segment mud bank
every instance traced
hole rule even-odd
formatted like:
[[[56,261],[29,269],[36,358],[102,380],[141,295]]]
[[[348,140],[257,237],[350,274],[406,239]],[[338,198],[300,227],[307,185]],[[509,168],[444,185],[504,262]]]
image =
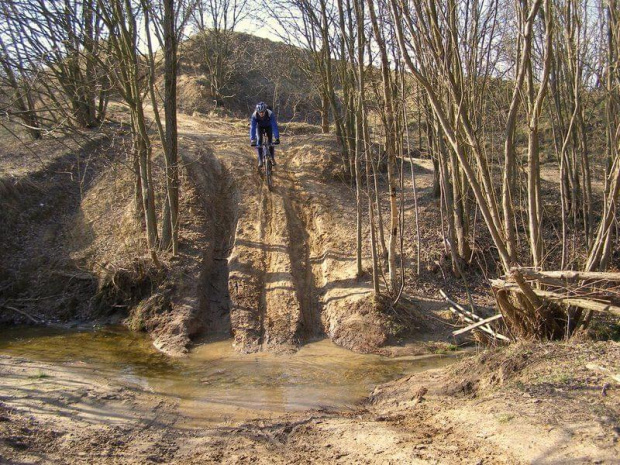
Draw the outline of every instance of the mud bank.
[[[221,278],[213,275],[210,282],[227,283],[227,293],[210,300],[217,302],[227,299],[227,306],[222,306],[208,318],[207,332],[227,328],[233,336],[235,346],[240,352],[249,353],[265,350],[275,352],[293,352],[305,343],[325,335],[341,346],[360,352],[377,352],[387,341],[393,330],[387,315],[373,299],[369,274],[357,278],[355,258],[355,197],[338,176],[339,164],[335,158],[337,151],[332,136],[283,134],[283,144],[277,148],[274,188],[270,193],[256,169],[256,155],[246,142],[245,121],[229,119],[213,120],[196,116],[180,116],[179,129],[186,160],[191,161],[197,152],[202,159],[210,159],[205,167],[217,174],[214,180],[197,183],[201,190],[211,193],[214,182],[229,186],[227,193],[208,194],[209,203],[217,210],[211,217],[220,242],[228,247],[219,256],[222,268]],[[403,311],[417,317],[415,304],[411,304]],[[194,179],[210,176],[206,168],[201,175],[193,175]],[[201,166],[195,163],[189,172],[197,173]],[[369,260],[369,251],[364,249],[365,260]]]

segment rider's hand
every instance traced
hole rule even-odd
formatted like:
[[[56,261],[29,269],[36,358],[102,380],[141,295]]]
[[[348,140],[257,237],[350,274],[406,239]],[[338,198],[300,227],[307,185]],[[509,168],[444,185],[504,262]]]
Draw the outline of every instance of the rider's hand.
[[[256,139],[251,139],[251,146],[253,146],[253,147],[257,145],[257,143]]]
[[[280,140],[279,138],[275,138],[273,142],[275,144],[273,145],[277,145],[280,144]]]

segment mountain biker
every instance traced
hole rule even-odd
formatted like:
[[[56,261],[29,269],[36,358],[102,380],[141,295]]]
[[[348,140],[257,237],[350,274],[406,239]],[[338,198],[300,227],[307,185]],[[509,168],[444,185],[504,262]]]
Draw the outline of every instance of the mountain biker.
[[[258,167],[262,168],[264,157],[262,153],[262,141],[263,134],[267,135],[270,147],[269,147],[272,164],[276,166],[274,155],[275,150],[272,144],[280,144],[279,132],[275,114],[267,106],[264,102],[259,102],[256,106],[255,110],[251,117],[251,125],[250,132],[251,146],[256,146],[258,157]]]

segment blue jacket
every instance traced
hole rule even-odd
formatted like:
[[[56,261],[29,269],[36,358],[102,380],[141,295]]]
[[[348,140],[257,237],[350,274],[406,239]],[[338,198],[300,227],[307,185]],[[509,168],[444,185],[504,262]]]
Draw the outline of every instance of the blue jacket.
[[[251,118],[250,139],[259,139],[259,135],[258,130],[270,127],[272,128],[272,133],[274,138],[279,138],[279,132],[275,114],[270,110],[268,108],[265,114],[262,119],[256,110],[252,115]]]

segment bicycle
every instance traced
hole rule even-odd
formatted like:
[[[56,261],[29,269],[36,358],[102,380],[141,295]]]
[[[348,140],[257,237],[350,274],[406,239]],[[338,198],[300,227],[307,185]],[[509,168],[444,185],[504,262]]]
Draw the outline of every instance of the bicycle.
[[[271,155],[270,147],[275,147],[276,144],[270,143],[266,133],[263,133],[262,138],[261,149],[261,158],[263,162],[262,167],[258,169],[261,173],[261,176],[264,176],[269,191],[272,191],[273,187],[273,158]]]

